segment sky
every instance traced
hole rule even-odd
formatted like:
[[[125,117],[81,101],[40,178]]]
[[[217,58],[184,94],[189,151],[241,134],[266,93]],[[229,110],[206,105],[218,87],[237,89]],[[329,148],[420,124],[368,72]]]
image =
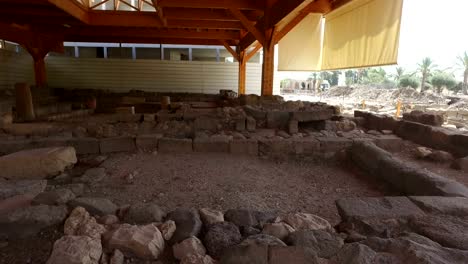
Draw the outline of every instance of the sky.
[[[451,67],[455,69],[457,66],[457,56],[468,50],[468,0],[404,0],[402,19],[400,33],[400,40],[398,65],[410,71],[416,70],[416,64],[425,57],[431,57],[439,69],[445,69]],[[306,79],[311,73],[294,73],[288,72],[288,78]],[[462,79],[462,74],[460,70],[455,72],[457,79]],[[386,70],[393,73],[395,66],[391,67],[385,67]]]
[[[442,69],[456,66],[456,57],[466,51],[468,51],[468,0],[405,0],[404,2],[401,28],[400,32],[399,65],[409,69],[415,68],[415,64],[427,56],[432,58],[438,66]]]

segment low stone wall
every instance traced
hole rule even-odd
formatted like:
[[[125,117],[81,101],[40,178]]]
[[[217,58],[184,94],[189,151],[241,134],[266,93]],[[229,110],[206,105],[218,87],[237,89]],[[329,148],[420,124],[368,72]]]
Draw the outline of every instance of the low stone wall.
[[[457,182],[426,170],[422,170],[412,166],[394,157],[389,153],[370,142],[356,142],[349,150],[351,158],[358,166],[372,175],[381,179],[389,183],[398,190],[407,195],[425,196],[423,195],[435,196],[468,197],[468,188]]]
[[[317,132],[317,135],[311,136],[283,138],[278,136],[264,137],[238,138],[228,135],[214,135],[210,137],[180,138],[173,138],[165,137],[161,134],[152,134],[133,136],[123,136],[106,138],[78,137],[38,137],[0,141],[0,154],[4,155],[26,149],[31,149],[47,147],[70,146],[75,148],[77,154],[104,154],[118,152],[146,151],[150,152],[157,151],[163,153],[186,153],[197,152],[226,153],[259,156],[266,156],[283,157],[294,156],[333,157],[336,153],[347,149],[355,142],[363,141],[372,142],[390,151],[399,149],[402,143],[402,139],[392,135],[346,134],[341,137],[331,137]],[[273,136],[275,131],[271,130]]]
[[[392,117],[382,115],[378,115],[367,112],[359,111],[355,111],[355,118],[362,119],[364,126],[369,129],[376,130],[390,130],[400,137],[412,141],[421,145],[441,150],[448,151],[459,157],[468,156],[468,134],[464,134],[440,127],[436,127],[414,122],[402,120],[398,120]]]

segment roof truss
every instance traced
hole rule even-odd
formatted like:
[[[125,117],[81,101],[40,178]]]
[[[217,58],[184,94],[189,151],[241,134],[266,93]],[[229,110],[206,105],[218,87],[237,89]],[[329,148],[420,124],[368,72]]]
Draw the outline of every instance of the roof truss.
[[[195,0],[37,0],[1,0],[0,5],[0,25],[19,25],[29,29],[32,34],[46,35],[67,41],[125,42],[140,43],[159,43],[217,45],[221,43],[231,46],[239,46],[238,50],[244,50],[254,43],[267,44],[271,41],[271,31],[297,8],[302,9],[291,23],[283,27],[276,36],[283,36],[309,12],[327,12],[350,0]],[[11,33],[2,35],[2,26],[0,26],[0,39],[11,37]]]

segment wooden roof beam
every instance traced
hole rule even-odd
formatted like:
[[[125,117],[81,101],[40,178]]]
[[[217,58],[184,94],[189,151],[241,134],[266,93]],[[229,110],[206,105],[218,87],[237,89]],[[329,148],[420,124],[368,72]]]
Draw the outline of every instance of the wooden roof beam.
[[[167,27],[168,23],[167,18],[165,18],[163,8],[158,4],[162,1],[160,0],[152,0],[153,6],[155,7],[157,15],[161,23],[164,27]]]
[[[225,30],[201,30],[175,29],[140,28],[120,27],[100,27],[94,26],[92,27],[72,27],[64,31],[65,36],[89,36],[100,37],[98,36],[107,37],[128,37],[143,38],[147,37],[154,38],[168,38],[189,39],[193,39],[238,40],[240,35],[237,31]]]
[[[193,1],[195,0],[158,0],[158,5],[162,7],[174,7],[197,8],[204,8],[223,9],[227,9],[234,8],[238,9],[257,10],[264,10],[265,6],[264,5],[264,1],[252,0],[199,0]]]
[[[252,51],[250,51],[247,55],[246,53],[245,58],[246,62],[248,62],[262,47],[263,46],[259,43],[257,43]]]
[[[336,9],[348,3],[349,2],[353,1],[351,0],[329,0],[331,3],[332,10]]]
[[[112,43],[132,43],[155,44],[172,44],[195,45],[220,45],[219,40],[209,39],[194,39],[172,38],[154,38],[150,36],[143,37],[139,37],[113,36],[76,36],[71,35],[65,37],[65,41],[78,42],[95,42],[99,43],[103,42]],[[227,40],[228,44],[231,46],[236,46],[239,41],[231,40]]]
[[[168,27],[171,28],[193,28],[216,29],[224,29],[239,30],[243,29],[243,25],[239,22],[235,21],[219,21],[199,20],[168,20]]]
[[[254,35],[254,36],[263,46],[265,43],[265,37],[261,31],[257,28],[255,26],[252,22],[248,20],[246,16],[240,12],[240,10],[233,8],[231,8],[230,11],[233,16],[238,19],[247,30]]]
[[[198,20],[206,20],[229,21],[239,21],[226,10],[218,9],[214,9],[190,8],[164,8],[164,16],[168,19]],[[262,12],[247,10],[241,12],[251,21],[256,21]]]
[[[332,9],[331,3],[327,0],[314,0],[316,1],[310,3],[301,10],[299,10],[299,11],[295,17],[284,26],[275,34],[275,38],[274,43],[277,43],[288,33],[304,19],[308,14],[313,13],[322,13],[322,14],[330,12]]]
[[[161,27],[162,24],[158,17],[152,12],[145,12],[119,11],[89,11],[89,24],[95,26],[105,26],[128,27]]]
[[[83,6],[77,2],[73,0],[47,0],[47,2],[66,12],[67,13],[72,16],[84,23],[89,23],[89,17],[87,12],[88,10]]]
[[[289,0],[287,1],[276,1],[270,9],[269,17],[265,17],[259,21],[256,25],[257,29],[262,30],[268,29],[274,27],[290,13],[302,4],[303,4],[304,0]],[[311,5],[307,5],[309,9],[314,9],[316,13],[327,13],[331,10],[329,8],[330,6],[325,3],[330,3],[330,0],[318,0],[312,2]],[[239,45],[244,49],[248,47],[254,43],[256,39],[254,35],[250,32],[246,36],[242,38]],[[343,0],[348,1],[350,0]]]
[[[226,41],[221,41],[222,44],[229,53],[238,61],[239,61],[239,54],[233,49],[232,48]]]
[[[190,28],[213,29],[225,29],[240,30],[244,28],[241,23],[237,21],[221,21],[199,20],[171,19],[167,19],[167,23],[165,26],[158,17],[152,12],[142,12],[120,11],[89,11],[90,25],[97,26],[135,27],[150,27],[148,28],[157,27],[180,28]]]

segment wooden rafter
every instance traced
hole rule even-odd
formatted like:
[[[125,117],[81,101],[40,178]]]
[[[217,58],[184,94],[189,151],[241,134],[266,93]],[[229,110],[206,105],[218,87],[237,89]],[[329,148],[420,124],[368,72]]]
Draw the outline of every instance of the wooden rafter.
[[[161,1],[159,0],[152,0],[152,2],[156,10],[157,15],[161,23],[165,28],[166,26],[167,28],[168,24],[167,18],[165,18],[163,9],[164,8],[159,5]]]
[[[247,55],[246,53],[245,58],[246,62],[250,60],[262,47],[263,46],[259,43],[257,43],[252,51],[250,51]]]
[[[117,27],[102,27],[95,26],[91,27],[72,27],[68,29],[64,29],[63,32],[66,37],[74,35],[78,36],[109,37],[129,37],[142,38],[150,36],[153,38],[177,38],[184,39],[182,38],[191,39],[213,39],[217,40],[221,39],[226,40],[235,40],[239,39],[237,31],[223,30],[212,30],[208,29],[200,31],[185,29],[172,29],[150,28],[135,28],[127,27],[129,28]],[[57,29],[50,29],[51,32]]]
[[[196,8],[202,8],[225,9],[234,8],[239,9],[260,10],[264,10],[265,6],[264,7],[263,1],[253,0],[195,0],[197,1],[191,0],[167,0],[162,2],[158,4],[163,7],[173,7]]]
[[[256,25],[257,29],[261,30],[264,29],[269,29],[273,28],[285,18],[285,17],[303,4],[304,4],[304,0],[289,0],[287,1],[277,1],[272,4],[268,20],[264,18],[259,21]],[[308,8],[316,10],[315,12],[320,13],[327,13],[332,10],[329,4],[330,0],[318,0],[312,2],[308,7]],[[256,38],[250,31],[246,36],[241,39],[240,42],[241,47],[245,49],[251,45],[255,42]],[[343,1],[351,1],[349,0],[340,0]],[[311,0],[307,1],[311,3]]]
[[[77,2],[73,0],[47,0],[49,3],[64,11],[70,15],[74,17],[84,23],[88,23],[88,14],[86,8],[81,5]]]
[[[292,19],[278,31],[275,35],[274,43],[277,43],[288,33],[304,19],[308,14],[313,13],[327,13],[331,11],[331,5],[329,0],[317,0],[308,4],[300,10],[296,11],[296,16]]]
[[[189,8],[165,8],[165,14],[164,14],[167,19],[173,19],[196,20],[206,20],[229,21],[239,21],[226,10],[218,9]],[[246,10],[242,13],[251,21],[257,21],[258,12]]]
[[[239,54],[233,49],[232,48],[226,41],[221,41],[221,43],[229,53],[231,53],[232,56],[238,61],[239,61]]]
[[[95,4],[88,0],[0,0],[0,23],[14,24],[30,26],[30,30],[41,34],[54,35],[65,40],[84,41],[115,41],[159,43],[169,41],[174,41],[178,44],[208,43],[213,44],[219,44],[219,40],[226,40],[229,46],[237,46],[239,50],[244,51],[256,41],[261,44],[270,46],[276,42],[296,25],[310,12],[325,13],[336,7],[341,6],[351,0],[282,0],[139,0],[131,3],[127,0],[116,0],[112,1],[116,6],[107,10],[100,10],[100,6],[111,1],[105,0]],[[266,34],[276,27],[277,31],[273,40]],[[156,11],[142,11],[145,5],[153,6]],[[307,4],[307,8],[296,13],[296,9]],[[244,52],[245,58],[250,58],[253,54]],[[120,8],[131,9],[131,11],[111,10]],[[261,47],[257,46],[253,49],[257,51]],[[290,15],[286,17],[292,11],[295,16]],[[279,21],[284,23],[278,27]],[[0,39],[3,33],[0,29]]]
[[[252,22],[248,20],[246,16],[239,10],[231,7],[230,11],[233,16],[238,19],[247,30],[254,35],[257,40],[258,40],[263,46],[265,42],[265,38],[261,31],[257,28],[255,26]]]

